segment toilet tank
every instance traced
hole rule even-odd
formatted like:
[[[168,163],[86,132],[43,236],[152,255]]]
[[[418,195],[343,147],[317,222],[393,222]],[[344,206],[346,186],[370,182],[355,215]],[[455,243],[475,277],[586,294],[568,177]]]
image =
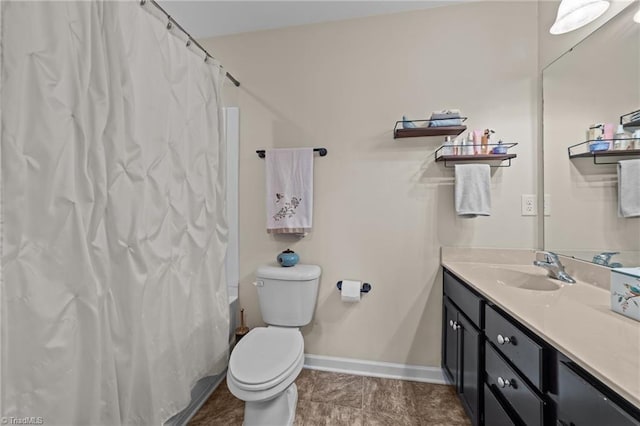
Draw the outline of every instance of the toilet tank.
[[[264,322],[270,325],[296,327],[301,327],[311,322],[317,299],[319,279],[322,269],[316,265],[297,264],[291,267],[286,267],[265,265],[258,268],[256,272],[256,284],[262,317]]]

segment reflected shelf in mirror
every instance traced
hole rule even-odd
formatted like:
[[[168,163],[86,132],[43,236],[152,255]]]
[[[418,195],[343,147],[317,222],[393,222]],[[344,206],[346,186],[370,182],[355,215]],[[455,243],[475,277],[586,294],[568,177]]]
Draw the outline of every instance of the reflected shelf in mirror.
[[[569,158],[592,158],[594,163],[598,165],[607,164],[615,164],[619,160],[607,161],[597,160],[601,157],[636,157],[640,158],[640,149],[635,149],[636,145],[640,146],[640,139],[632,138],[624,139],[606,139],[588,140],[568,147],[568,152]],[[593,149],[601,144],[604,146],[612,146],[617,142],[622,142],[633,148],[619,149]]]
[[[640,129],[640,110],[636,110],[629,113],[625,114],[620,117],[620,123],[626,131],[632,131]]]

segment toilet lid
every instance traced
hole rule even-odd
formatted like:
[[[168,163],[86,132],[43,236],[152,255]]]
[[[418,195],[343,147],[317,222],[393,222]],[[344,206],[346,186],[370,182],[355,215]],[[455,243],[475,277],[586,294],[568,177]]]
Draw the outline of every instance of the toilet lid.
[[[303,352],[304,342],[301,334],[297,328],[290,329],[270,327],[253,328],[235,347],[230,357],[229,370],[235,379],[247,385],[256,385],[272,381],[291,369]]]

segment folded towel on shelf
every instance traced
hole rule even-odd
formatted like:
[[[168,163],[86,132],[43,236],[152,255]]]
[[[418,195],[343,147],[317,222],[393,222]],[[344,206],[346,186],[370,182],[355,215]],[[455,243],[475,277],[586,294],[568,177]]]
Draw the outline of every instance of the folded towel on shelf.
[[[413,121],[407,119],[403,114],[402,119],[403,129],[414,128],[418,127],[413,122]]]
[[[640,217],[640,159],[619,161],[617,166],[618,178],[618,213],[619,217],[627,218],[634,217]]]
[[[305,234],[311,230],[312,224],[313,192],[313,148],[295,148],[293,149],[271,149],[265,151],[266,171],[266,183],[267,233],[296,234]]]
[[[487,164],[455,164],[455,209],[458,216],[490,216],[491,208],[490,185],[490,166]]]
[[[442,111],[437,111],[432,113],[430,118],[429,127],[461,126],[462,122],[459,110],[446,110]]]

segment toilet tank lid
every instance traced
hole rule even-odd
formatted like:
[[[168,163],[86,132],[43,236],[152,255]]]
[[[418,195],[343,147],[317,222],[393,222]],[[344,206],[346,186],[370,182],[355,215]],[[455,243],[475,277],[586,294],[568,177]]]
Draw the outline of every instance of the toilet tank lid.
[[[321,275],[321,269],[318,265],[297,264],[291,267],[285,267],[269,265],[264,265],[257,268],[256,275],[257,278],[271,279],[275,279],[289,281],[304,281],[316,279]]]

